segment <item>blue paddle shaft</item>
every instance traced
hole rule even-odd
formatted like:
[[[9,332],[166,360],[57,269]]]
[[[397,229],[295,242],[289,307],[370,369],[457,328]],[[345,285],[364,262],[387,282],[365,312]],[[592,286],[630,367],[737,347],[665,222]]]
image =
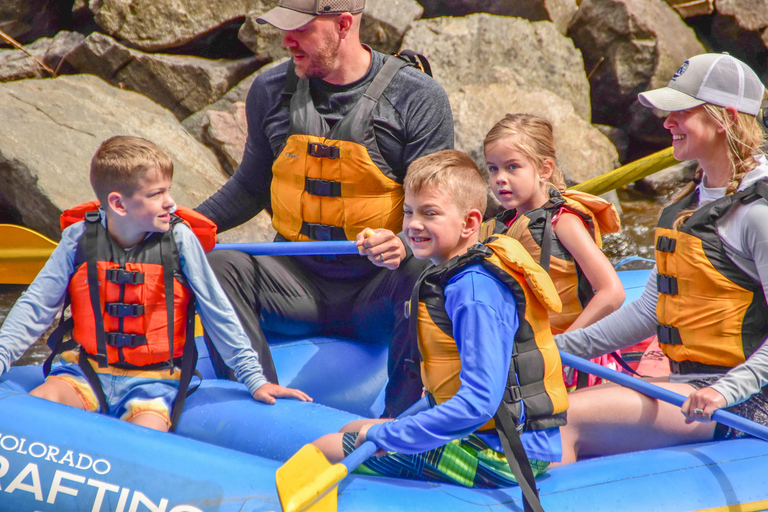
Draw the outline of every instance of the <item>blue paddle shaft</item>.
[[[604,379],[617,383],[646,395],[680,407],[687,400],[684,396],[661,387],[652,384],[645,381],[596,364],[568,353],[560,351],[563,364],[570,366],[580,371],[584,371]],[[768,427],[762,425],[722,409],[717,409],[712,416],[713,420],[726,426],[740,430],[755,437],[768,441]]]
[[[236,250],[252,255],[282,255],[286,256],[307,255],[328,255],[359,254],[355,241],[313,241],[309,242],[277,242],[255,243],[235,243],[217,244],[213,250]]]

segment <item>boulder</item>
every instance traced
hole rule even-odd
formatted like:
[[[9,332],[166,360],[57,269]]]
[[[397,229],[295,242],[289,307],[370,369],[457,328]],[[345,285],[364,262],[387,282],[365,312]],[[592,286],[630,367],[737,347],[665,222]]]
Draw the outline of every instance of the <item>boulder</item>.
[[[23,50],[0,50],[0,82],[4,82],[32,78],[50,77],[51,73],[39,63],[43,63],[55,72],[71,71],[71,68],[65,65],[60,66],[65,57],[82,43],[84,36],[75,32],[61,31],[53,38],[41,38],[30,44],[25,46]]]
[[[716,0],[715,4],[717,12],[720,16],[728,16],[733,17],[737,24],[745,31],[753,32],[758,31],[768,26],[768,3],[764,0]]]
[[[431,18],[445,16],[464,16],[476,13],[485,13],[505,16],[520,17],[532,21],[541,21],[548,20],[553,22],[561,33],[565,33],[570,21],[578,9],[578,0],[501,0],[490,2],[486,0],[419,0],[424,8],[423,18]]]
[[[705,52],[694,32],[669,5],[661,0],[583,0],[567,32],[583,55],[585,67],[590,78],[593,122],[620,127],[630,125],[630,135],[641,140],[652,140],[663,135],[662,121],[647,108],[631,109],[637,102],[637,93],[650,89],[665,86],[682,63],[690,57]]]
[[[413,21],[419,19],[423,13],[423,9],[419,3],[414,0],[367,0],[365,10],[362,17],[360,38],[362,42],[383,53],[396,53],[400,48],[403,37]]]
[[[686,18],[696,16],[708,15],[714,12],[714,0],[665,0],[681,17]]]
[[[215,152],[223,169],[227,174],[232,175],[241,161],[244,152],[247,135],[247,122],[244,102],[235,102],[226,113],[211,109],[206,110],[203,120],[202,131],[203,142]]]
[[[560,34],[551,22],[531,22],[518,18],[497,16],[486,14],[476,14],[460,18],[444,18],[424,19],[414,22],[404,38],[402,47],[413,49],[426,55],[430,61],[434,76],[447,91],[455,91],[469,85],[485,85],[509,83],[548,90],[571,103],[578,114],[588,122],[591,117],[589,89],[581,54],[574,46],[571,40]]]
[[[91,33],[77,49],[68,56],[67,61],[82,72],[97,75],[114,85],[141,93],[173,112],[179,119],[183,119],[217,100],[242,79],[256,70],[260,64],[256,58],[233,60],[211,60],[193,56],[150,54],[127,48],[108,36],[98,33]]]
[[[203,141],[202,133],[205,116],[207,111],[211,110],[224,112],[229,111],[234,104],[238,102],[245,102],[248,93],[255,78],[260,74],[284,62],[287,59],[281,59],[265,66],[247,77],[231,89],[218,100],[210,105],[186,118],[182,123],[185,128],[196,138],[200,141]]]
[[[448,94],[453,113],[455,130],[455,148],[468,153],[485,173],[486,165],[483,149],[483,141],[490,128],[507,113],[527,113],[545,118],[552,123],[556,143],[558,164],[565,176],[567,185],[579,183],[614,169],[618,163],[618,155],[613,145],[605,136],[576,113],[571,103],[544,89],[517,86],[511,83],[505,84],[471,85]]]
[[[92,156],[103,141],[114,135],[133,135],[146,138],[158,144],[171,156],[175,165],[173,195],[179,204],[194,207],[220,187],[226,179],[212,153],[187,133],[171,113],[140,94],[115,88],[98,78],[90,75],[76,75],[49,79],[32,79],[0,84],[0,117],[6,122],[0,123],[0,179],[4,185],[0,190],[0,209],[9,217],[56,240],[60,239],[59,216],[63,209],[94,198],[89,181],[89,167]]]
[[[30,43],[43,36],[52,36],[65,25],[71,15],[66,1],[54,0],[3,0],[0,4],[0,30],[22,44]],[[8,42],[0,39],[0,46],[6,46]]]
[[[714,51],[726,51],[743,60],[755,69],[761,76],[765,77],[765,63],[768,56],[767,46],[761,34],[768,26],[768,2],[761,0],[715,0],[716,12],[712,20],[708,38]]]
[[[182,46],[232,21],[243,17],[251,11],[264,12],[276,4],[276,0],[229,0],[222,2],[212,2],[208,0],[133,0],[128,2],[122,0],[89,1],[89,7],[93,11],[95,21],[106,33],[126,42],[139,49],[147,51],[157,51]]]
[[[238,33],[238,39],[249,49],[253,52],[257,59],[263,62],[269,62],[285,58],[290,56],[290,52],[282,46],[282,40],[283,32],[269,24],[259,24],[255,21],[264,11],[255,11],[248,14]]]

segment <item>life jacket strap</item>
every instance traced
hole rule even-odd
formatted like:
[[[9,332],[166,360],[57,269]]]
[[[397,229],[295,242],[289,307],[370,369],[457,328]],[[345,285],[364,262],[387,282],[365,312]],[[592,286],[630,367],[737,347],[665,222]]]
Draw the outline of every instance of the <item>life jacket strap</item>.
[[[308,147],[307,154],[312,157],[334,159],[338,159],[340,155],[339,149],[337,146],[327,145],[321,143],[313,142],[309,142]]]
[[[109,332],[107,335],[107,345],[118,348],[133,348],[144,345],[147,345],[146,335],[128,334],[117,332]]]
[[[143,316],[145,309],[144,305],[139,304],[121,303],[105,303],[106,312],[111,316],[120,318],[129,316],[134,317]]]
[[[656,249],[661,252],[666,252],[671,253],[675,251],[676,243],[676,239],[664,236],[660,236],[657,240]]]
[[[682,340],[679,331],[676,327],[667,325],[659,324],[657,327],[657,334],[658,342],[663,344],[674,345],[683,345]]]

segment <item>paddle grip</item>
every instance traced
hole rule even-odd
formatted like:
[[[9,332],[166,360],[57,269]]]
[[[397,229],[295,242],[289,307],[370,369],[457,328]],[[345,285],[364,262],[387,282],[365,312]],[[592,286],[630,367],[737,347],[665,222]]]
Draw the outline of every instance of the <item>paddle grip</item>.
[[[325,255],[360,254],[355,241],[344,241],[322,241],[300,242],[276,242],[254,243],[233,243],[217,244],[213,250],[236,250],[252,255],[279,255],[286,256],[309,255]]]
[[[646,395],[680,407],[685,401],[687,397],[639,379],[591,362],[574,355],[560,351],[561,359],[564,364],[607,380],[617,383]],[[723,409],[717,409],[712,416],[713,420],[726,426],[740,430],[755,437],[768,441],[768,427],[764,426]]]

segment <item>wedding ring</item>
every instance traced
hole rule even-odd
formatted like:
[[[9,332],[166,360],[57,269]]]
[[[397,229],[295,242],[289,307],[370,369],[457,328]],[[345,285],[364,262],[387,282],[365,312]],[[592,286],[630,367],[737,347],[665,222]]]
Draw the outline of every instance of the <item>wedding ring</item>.
[[[383,252],[381,255],[380,253],[380,261],[383,261],[381,262],[385,261],[385,258]]]
[[[697,408],[695,410],[694,408],[694,413],[698,415],[701,415],[705,412],[701,409]]]

